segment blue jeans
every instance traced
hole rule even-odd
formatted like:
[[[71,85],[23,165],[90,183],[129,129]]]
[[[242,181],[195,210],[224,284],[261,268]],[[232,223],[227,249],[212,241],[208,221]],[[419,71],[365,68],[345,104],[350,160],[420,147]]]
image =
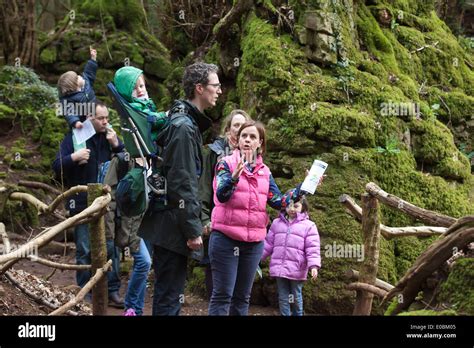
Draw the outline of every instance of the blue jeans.
[[[76,264],[81,265],[90,265],[91,261],[89,231],[87,223],[81,225],[77,225],[74,230],[74,236],[76,247]],[[112,259],[112,269],[107,272],[108,284],[108,292],[110,293],[119,291],[120,285],[119,266],[120,258],[119,260],[120,254],[118,249],[114,244],[114,240],[106,240],[107,255],[107,259]],[[76,271],[76,279],[77,283],[82,289],[91,278],[91,272],[87,270],[85,271]]]
[[[234,240],[215,230],[211,232],[209,244],[209,254],[211,266],[213,282],[212,294],[208,311],[209,315],[238,315],[243,316],[248,314],[248,311],[252,287],[258,265],[263,252],[264,242],[246,242]]]
[[[138,252],[132,254],[134,261],[132,273],[128,283],[127,292],[125,298],[125,309],[134,308],[136,315],[142,315],[144,306],[145,298],[146,284],[149,271],[151,267],[151,259],[146,245],[143,239],[141,238]]]
[[[153,307],[152,316],[178,316],[184,299],[184,292],[187,269],[187,257],[156,245],[155,244],[153,252],[153,265],[155,277],[153,301]]]
[[[286,278],[276,277],[277,285],[278,289],[279,303],[280,312],[282,316],[303,316],[303,304],[302,289],[304,281],[291,280]]]

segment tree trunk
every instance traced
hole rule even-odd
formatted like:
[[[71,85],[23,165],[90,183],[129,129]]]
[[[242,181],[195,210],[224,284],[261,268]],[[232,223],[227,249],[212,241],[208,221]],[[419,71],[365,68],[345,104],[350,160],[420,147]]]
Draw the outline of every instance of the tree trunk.
[[[92,221],[89,226],[91,257],[91,274],[96,274],[98,270],[102,268],[107,262],[107,257],[105,231],[105,222],[104,217],[102,214],[100,217]],[[107,285],[107,278],[103,276],[92,289],[92,295],[93,315],[107,315],[108,296]],[[91,205],[94,200],[103,195],[103,188],[102,184],[88,184],[88,205]]]
[[[376,281],[376,277],[378,269],[379,255],[380,225],[379,218],[379,204],[377,198],[367,194],[362,195],[362,208],[363,212],[362,221],[362,225],[364,244],[365,257],[360,271],[359,282],[371,285],[375,285]],[[370,315],[372,304],[374,294],[361,290],[357,290],[356,303],[354,308],[353,315]]]
[[[31,67],[36,67],[38,60],[38,47],[36,31],[35,10],[35,4],[34,0],[0,0],[0,20],[2,24],[3,46],[4,57],[7,64],[23,65],[27,65]]]

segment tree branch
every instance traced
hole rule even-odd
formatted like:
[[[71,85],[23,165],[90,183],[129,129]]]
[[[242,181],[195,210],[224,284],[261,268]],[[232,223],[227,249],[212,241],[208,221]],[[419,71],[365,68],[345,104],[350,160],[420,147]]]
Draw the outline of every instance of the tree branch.
[[[95,274],[86,284],[79,292],[75,297],[65,304],[59,308],[49,314],[49,316],[57,315],[61,315],[65,313],[69,309],[73,307],[78,304],[78,302],[82,301],[85,296],[94,286],[97,282],[103,278],[107,271],[112,265],[112,260],[108,260],[108,262],[101,268],[97,270]]]
[[[377,278],[376,278],[375,282],[375,286],[386,291],[387,292],[393,289],[395,287],[394,286],[388,283]],[[346,277],[347,277],[352,280],[359,280],[359,272],[356,270],[350,270],[346,271]]]
[[[60,195],[62,193],[59,190],[45,183],[39,182],[30,181],[24,180],[20,180],[18,183],[18,185],[26,187],[33,188],[43,189],[52,193],[56,195]]]
[[[384,191],[374,183],[371,182],[366,185],[366,191],[377,198],[381,202],[393,208],[401,211],[408,215],[434,226],[448,227],[454,224],[458,219],[418,207],[395,196]]]
[[[24,287],[10,272],[6,272],[5,275],[8,280],[15,286],[22,291],[22,292],[36,301],[45,305],[49,308],[54,309],[58,308],[56,306],[45,299],[35,294],[29,290]],[[75,316],[78,316],[78,312],[70,311],[69,309],[68,314]]]
[[[48,260],[34,255],[29,255],[28,259],[34,262],[37,262],[46,266],[58,269],[67,270],[90,270],[92,266],[88,265],[81,265],[71,264],[59,263]]]
[[[391,227],[380,224],[381,233],[385,239],[389,240],[394,238],[401,237],[407,237],[411,236],[422,237],[430,237],[436,235],[440,235],[447,232],[447,228],[443,227],[430,226],[396,227]],[[339,202],[343,204],[354,218],[360,222],[361,222],[362,218],[362,209],[348,194],[344,194],[339,197]]]
[[[226,41],[225,40],[226,35],[230,32],[231,25],[241,19],[244,13],[251,9],[253,4],[253,0],[238,0],[233,2],[234,4],[230,11],[221,19],[219,21],[214,27],[213,32],[217,41],[220,42]]]
[[[350,290],[363,291],[371,293],[376,295],[379,297],[383,298],[387,293],[387,291],[373,285],[372,285],[365,283],[357,282],[355,283],[351,283],[346,286],[346,288]]]
[[[103,210],[111,200],[110,194],[96,198],[90,207],[88,207],[80,213],[52,227],[45,233],[38,238],[26,243],[16,250],[5,255],[0,255],[0,264],[2,264],[12,260],[27,257],[30,252],[46,244],[54,238],[60,232],[77,224],[77,222],[82,220],[95,212]]]

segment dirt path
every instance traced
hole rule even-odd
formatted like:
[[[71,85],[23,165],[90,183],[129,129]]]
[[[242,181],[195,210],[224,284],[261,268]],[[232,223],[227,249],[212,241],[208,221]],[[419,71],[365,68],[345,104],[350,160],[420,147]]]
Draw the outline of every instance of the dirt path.
[[[28,298],[18,290],[11,286],[3,285],[4,299],[16,299],[21,298],[9,311],[5,311],[4,314],[13,315],[20,315],[24,314],[29,315],[44,315],[50,312],[50,310]],[[208,301],[191,293],[185,293],[185,301],[181,311],[181,315],[186,316],[207,316]],[[76,288],[75,271],[65,271],[57,270],[48,280],[59,287]],[[51,275],[52,269],[37,263],[26,261],[20,261],[15,267],[15,269],[22,269],[41,278]],[[277,308],[250,305],[249,315],[279,315]],[[152,299],[153,287],[151,283],[148,283],[145,301],[144,315],[152,315]],[[121,274],[122,284],[120,291],[120,295],[124,298],[128,279],[128,275]],[[114,315],[118,316],[123,314],[123,310],[111,307],[108,307],[108,315]],[[71,251],[64,261],[62,258],[61,262],[74,263],[74,255]]]

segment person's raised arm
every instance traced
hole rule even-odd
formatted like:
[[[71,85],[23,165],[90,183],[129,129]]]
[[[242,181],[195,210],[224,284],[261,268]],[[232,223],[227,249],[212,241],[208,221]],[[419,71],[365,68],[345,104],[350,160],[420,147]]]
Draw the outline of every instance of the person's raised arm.
[[[232,174],[229,167],[225,161],[222,160],[217,163],[215,171],[215,179],[216,183],[215,185],[216,195],[220,203],[224,203],[228,201],[231,197],[236,188],[239,179],[234,179],[234,174],[240,170],[238,166]]]
[[[87,61],[87,62],[84,68],[83,77],[88,80],[91,86],[94,84],[96,77],[97,70],[98,66],[96,59],[97,53],[95,49],[90,48],[91,55],[91,59]]]
[[[301,184],[297,185],[296,187],[289,191],[284,194],[282,194],[277,185],[272,175],[270,175],[270,180],[269,192],[267,202],[273,209],[279,210],[285,207],[287,203],[291,200],[296,200],[303,193],[300,190]]]

